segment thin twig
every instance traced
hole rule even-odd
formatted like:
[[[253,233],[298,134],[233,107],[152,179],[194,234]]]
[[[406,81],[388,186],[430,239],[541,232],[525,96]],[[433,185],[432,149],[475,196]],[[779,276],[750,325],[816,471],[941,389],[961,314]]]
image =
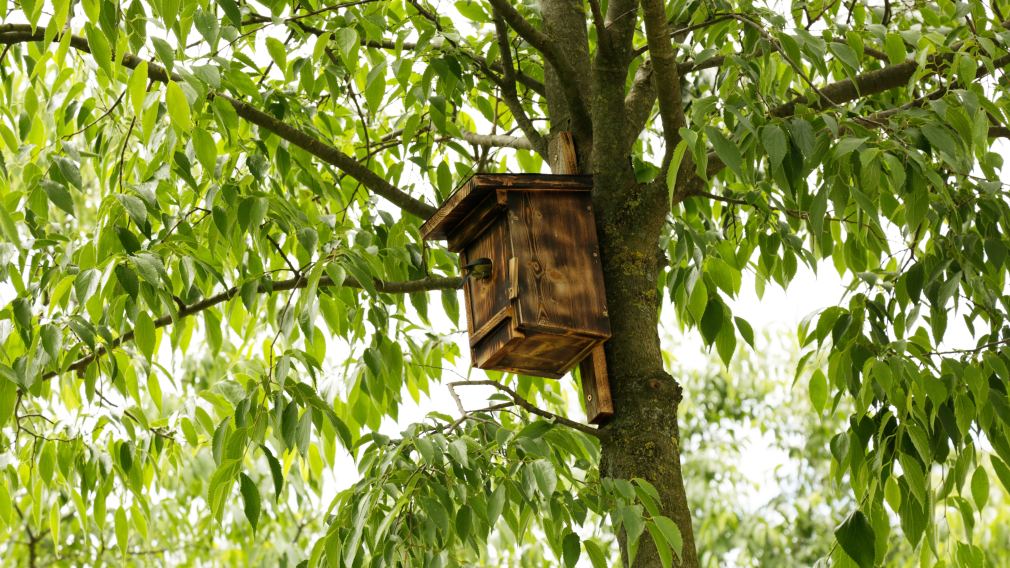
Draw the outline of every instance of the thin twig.
[[[127,89],[124,89],[113,103],[105,112],[93,121],[78,130],[63,137],[65,139],[70,138],[88,130],[90,128],[108,116],[118,107],[127,91]],[[0,60],[2,60],[1,56]]]
[[[462,386],[490,386],[507,394],[512,398],[514,403],[527,411],[579,431],[598,438],[602,437],[601,432],[594,428],[585,424],[574,421],[542,409],[536,406],[521,396],[515,391],[509,387],[499,382],[491,380],[469,380],[449,383],[449,387]]]
[[[131,120],[128,130],[124,138],[120,153],[119,162],[118,191],[122,192],[123,180],[123,172],[125,165],[125,153],[128,142],[134,128],[136,120],[135,115]]]

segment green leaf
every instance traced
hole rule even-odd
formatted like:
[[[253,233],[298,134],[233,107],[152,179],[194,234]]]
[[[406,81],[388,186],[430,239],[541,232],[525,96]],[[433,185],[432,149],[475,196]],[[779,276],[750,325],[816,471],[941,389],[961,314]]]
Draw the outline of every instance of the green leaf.
[[[854,72],[858,70],[860,66],[856,52],[846,44],[838,42],[832,42],[829,46],[829,48],[835,55],[849,70]]]
[[[0,373],[0,428],[3,428],[13,413],[18,400],[17,384]],[[0,482],[0,486],[4,485]]]
[[[352,28],[344,28],[337,30],[334,34],[333,39],[337,46],[340,54],[346,65],[351,66],[348,62],[352,59],[352,53],[356,53],[359,43],[357,32]]]
[[[48,180],[44,180],[41,185],[47,196],[52,203],[70,215],[75,215],[73,199],[66,187],[61,184]]]
[[[115,230],[119,240],[127,254],[133,254],[141,249],[140,241],[134,233],[125,227],[116,227]]]
[[[216,143],[210,133],[203,129],[198,128],[193,130],[192,135],[192,141],[194,150],[198,160],[203,167],[205,172],[204,176],[213,175],[216,167],[217,153]]]
[[[705,343],[710,346],[717,338],[724,320],[722,302],[713,297],[709,302],[700,323],[700,329]]]
[[[189,103],[181,87],[175,81],[169,81],[167,85],[165,98],[169,115],[174,126],[183,133],[188,134],[193,127]]]
[[[138,196],[123,194],[118,194],[117,198],[126,210],[131,219],[142,232],[147,225],[148,213],[146,205]]]
[[[244,473],[240,473],[240,491],[243,498],[245,515],[255,532],[259,522],[261,502],[258,488],[249,476]]]
[[[885,43],[885,51],[888,57],[889,61],[892,65],[901,63],[905,61],[907,54],[904,41],[899,33],[894,32],[890,32],[886,34]]]
[[[875,560],[875,535],[871,524],[861,511],[856,510],[840,525],[835,529],[835,536],[843,551],[862,568],[873,568]]]
[[[532,473],[540,492],[545,498],[549,498],[554,493],[557,483],[557,476],[553,464],[549,461],[545,459],[540,459],[533,462],[528,465]]]
[[[12,525],[13,504],[7,487],[7,481],[4,479],[0,479],[0,527]]]
[[[716,338],[716,348],[721,360],[728,367],[732,359],[737,344],[735,331],[733,326],[724,322],[721,326]]]
[[[463,17],[476,22],[487,22],[490,20],[482,8],[480,2],[472,0],[458,0],[454,5],[456,9]]]
[[[634,561],[634,557],[636,556],[640,538],[645,530],[646,523],[642,513],[641,507],[629,506],[625,505],[620,507],[618,511],[624,530],[627,539],[629,551],[629,560]]]
[[[147,360],[151,360],[153,356],[156,342],[156,329],[154,323],[149,314],[142,310],[138,312],[135,322],[134,333],[136,343]]]
[[[54,325],[43,325],[40,330],[43,347],[46,352],[52,361],[58,361],[60,357],[63,337],[59,330]],[[0,426],[3,422],[2,417],[0,414]]]
[[[461,439],[457,439],[450,443],[448,447],[448,453],[453,459],[455,461],[464,468],[469,468],[466,442]]]
[[[1002,485],[1007,493],[1010,493],[1010,467],[998,457],[994,456],[990,456],[993,469]]]
[[[54,160],[63,178],[79,190],[83,190],[83,184],[80,170],[77,164],[65,157],[61,156],[56,156]]]
[[[282,73],[286,73],[287,65],[287,49],[281,41],[273,37],[267,37],[265,41],[265,45],[270,56],[278,68]]]
[[[118,456],[119,462],[124,472],[129,473],[133,466],[133,451],[132,444],[128,442],[124,442],[119,445]]]
[[[114,76],[114,72],[112,64],[112,50],[109,43],[104,34],[91,24],[87,24],[85,27],[86,36],[88,41],[88,47],[96,63],[110,76]]]
[[[735,144],[731,141],[717,128],[710,126],[705,126],[706,135],[712,144],[715,151],[719,158],[739,177],[743,178],[743,171],[742,169],[743,159],[740,151]]]
[[[656,550],[663,568],[671,568],[673,565],[673,554],[669,546],[662,546],[657,544],[665,542],[665,538],[660,530],[656,526],[655,524],[650,524],[647,528],[654,543],[657,543]]]
[[[487,513],[487,519],[489,526],[493,527],[502,513],[507,496],[505,485],[498,485],[488,500]]]
[[[562,556],[564,564],[567,568],[573,568],[577,564],[581,551],[581,542],[579,536],[573,532],[568,532],[564,537],[562,541]]]
[[[143,112],[143,108],[147,92],[148,74],[148,63],[142,60],[134,69],[129,79],[127,88],[129,93],[131,103],[135,117],[142,118]]]
[[[279,462],[267,446],[261,444],[260,447],[267,460],[270,469],[275,491],[275,502],[279,501],[282,491],[284,482],[283,471]]]
[[[602,548],[596,541],[591,539],[583,541],[583,544],[594,568],[608,568],[610,565]]]
[[[688,312],[697,324],[700,324],[709,302],[708,289],[702,278],[699,278],[692,289],[688,304]]]
[[[121,552],[125,555],[128,550],[129,526],[125,510],[121,506],[116,510],[115,517],[115,532],[118,546]]]
[[[462,505],[459,509],[456,515],[455,522],[455,527],[457,535],[461,543],[466,543],[467,540],[471,532],[473,511],[469,505]]]
[[[768,155],[771,167],[778,167],[782,162],[786,155],[788,148],[788,143],[784,132],[778,125],[770,124],[761,129],[761,137],[762,143]]]
[[[751,326],[746,320],[740,317],[734,317],[734,321],[741,336],[752,348],[755,348],[755,341],[753,328]]]
[[[683,158],[688,148],[687,140],[681,139],[678,143],[673,153],[666,178],[667,186],[672,201],[676,184]]]
[[[174,66],[175,56],[175,51],[172,45],[163,39],[156,37],[152,37],[151,41],[158,57],[164,65],[167,71],[172,72]]]
[[[948,133],[947,129],[939,125],[933,124],[928,124],[921,127],[921,131],[928,141],[931,147],[945,153],[949,156],[953,157],[957,155],[957,144],[952,136]]]
[[[972,476],[970,486],[972,497],[977,507],[980,511],[985,507],[988,501],[990,489],[988,475],[982,466],[976,468]]]
[[[816,369],[811,376],[810,382],[808,388],[810,401],[814,409],[819,413],[823,412],[827,402],[828,392],[828,385],[826,377],[821,369]]]
[[[653,518],[655,525],[661,533],[666,544],[676,555],[678,558],[682,557],[682,552],[683,545],[681,532],[679,528],[673,520],[665,516],[660,515]],[[656,543],[658,548],[660,543]]]
[[[218,0],[218,4],[222,9],[230,22],[235,27],[241,29],[242,25],[242,18],[239,6],[236,0]]]
[[[201,35],[212,46],[216,44],[220,30],[220,24],[216,15],[213,11],[207,11],[198,7],[193,17],[194,24]]]
[[[839,140],[835,146],[835,158],[841,158],[855,150],[864,144],[868,140],[864,137],[846,137]]]
[[[135,298],[139,292],[139,281],[135,272],[126,264],[122,263],[117,265],[114,270],[117,279],[123,288],[130,296]]]
[[[915,302],[919,300],[923,288],[924,278],[924,266],[920,263],[915,263],[906,273],[904,277],[906,289],[910,301]]]

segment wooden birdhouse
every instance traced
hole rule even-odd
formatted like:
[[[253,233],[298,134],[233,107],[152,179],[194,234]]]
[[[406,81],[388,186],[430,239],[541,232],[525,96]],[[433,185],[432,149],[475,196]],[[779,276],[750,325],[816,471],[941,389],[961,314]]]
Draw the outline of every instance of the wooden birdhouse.
[[[465,278],[464,289],[471,358],[475,367],[557,378],[585,359],[590,363],[583,366],[584,391],[587,372],[593,376],[592,361],[602,366],[602,343],[611,336],[591,198],[592,176],[521,174],[477,174],[459,187],[420,229],[424,240],[447,240],[449,250],[458,253]],[[591,421],[610,415],[609,387],[604,396],[587,394],[587,411]]]

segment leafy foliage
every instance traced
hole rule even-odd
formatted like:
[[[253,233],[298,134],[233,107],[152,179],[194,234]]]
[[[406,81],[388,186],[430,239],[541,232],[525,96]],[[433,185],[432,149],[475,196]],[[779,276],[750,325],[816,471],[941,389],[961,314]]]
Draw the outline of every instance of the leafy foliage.
[[[698,334],[729,367],[756,331],[731,308],[749,272],[758,292],[828,263],[851,282],[847,298],[801,325],[798,375],[818,416],[848,415],[827,443],[832,481],[853,491],[831,560],[865,566],[893,560],[892,523],[919,554],[977,566],[987,557],[975,525],[992,516],[998,488],[1010,489],[1010,327],[1007,323],[1008,205],[997,138],[1007,137],[1007,3],[863,4],[795,2],[783,14],[749,2],[634,2],[615,24],[616,0],[574,10],[587,45],[559,45],[562,28],[528,3],[460,1],[451,10],[423,1],[292,2],[55,0],[12,3],[0,28],[0,525],[5,557],[52,556],[80,564],[159,559],[169,562],[451,565],[483,561],[494,547],[515,552],[500,562],[610,565],[616,536],[630,561],[647,541],[663,566],[693,559],[692,529],[648,480],[600,478],[600,433],[564,419],[572,392],[540,378],[495,376],[495,405],[454,418],[436,414],[392,437],[380,433],[385,420],[397,421],[406,396],[418,403],[457,361],[459,310],[455,259],[442,248],[420,244],[417,224],[471,171],[542,168],[549,147],[538,119],[549,113],[551,133],[571,127],[599,180],[634,169],[618,204],[600,208],[604,237],[651,228],[633,209],[644,206],[663,228],[629,259],[650,258],[660,240],[667,256],[657,283],[673,304],[664,318]],[[336,491],[330,474],[349,451],[363,478]],[[960,517],[945,539],[936,538],[950,511]],[[584,51],[586,70],[567,59]]]

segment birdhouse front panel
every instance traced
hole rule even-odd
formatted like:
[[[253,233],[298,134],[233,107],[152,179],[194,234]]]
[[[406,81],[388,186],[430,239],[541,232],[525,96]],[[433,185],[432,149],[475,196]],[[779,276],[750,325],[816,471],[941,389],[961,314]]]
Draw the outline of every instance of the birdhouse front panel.
[[[590,195],[586,192],[541,192],[515,191],[508,194],[509,231],[515,257],[520,261],[518,277],[518,317],[523,327],[568,334],[576,333],[588,336],[609,337],[610,331]]]
[[[481,174],[473,177],[451,196],[421,229],[424,239],[447,239],[450,250],[460,253],[468,330],[473,363],[476,367],[558,378],[609,337],[610,332],[591,201],[591,178],[584,176]]]

